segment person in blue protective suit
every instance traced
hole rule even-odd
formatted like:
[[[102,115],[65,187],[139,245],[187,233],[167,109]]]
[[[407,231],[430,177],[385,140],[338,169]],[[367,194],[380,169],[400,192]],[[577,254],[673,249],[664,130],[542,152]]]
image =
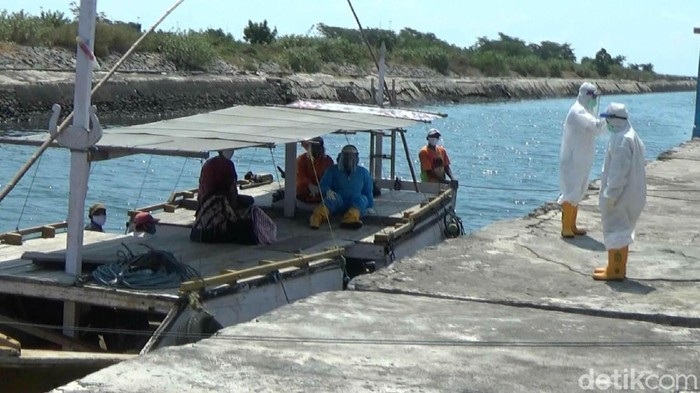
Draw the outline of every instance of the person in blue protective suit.
[[[366,168],[359,166],[359,154],[357,148],[352,145],[345,145],[337,158],[336,164],[327,169],[320,181],[319,186],[320,192],[324,197],[322,203],[315,208],[310,218],[309,226],[314,229],[318,229],[321,223],[332,214],[344,213],[341,223],[341,228],[356,229],[362,228],[361,216],[373,211],[373,183],[369,172]]]
[[[580,86],[577,100],[570,108],[564,123],[560,154],[560,186],[561,194],[557,201],[562,207],[562,219],[561,236],[565,238],[572,238],[576,235],[586,235],[586,230],[577,227],[576,223],[578,211],[578,204],[583,198],[588,188],[590,171],[594,161],[596,136],[604,133],[605,120],[596,117],[598,98],[598,90],[593,84],[586,82]]]
[[[624,280],[626,276],[626,268],[630,243],[634,242],[634,229],[646,202],[645,146],[629,122],[628,112],[624,104],[611,103],[601,115],[605,120],[611,134],[607,147],[603,168],[599,198],[599,206],[602,218],[604,243],[608,253],[608,263],[606,267],[596,268],[593,274],[594,280]]]

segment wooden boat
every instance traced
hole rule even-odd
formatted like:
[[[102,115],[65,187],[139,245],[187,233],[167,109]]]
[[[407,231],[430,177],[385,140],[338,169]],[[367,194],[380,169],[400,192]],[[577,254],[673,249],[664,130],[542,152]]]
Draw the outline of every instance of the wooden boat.
[[[381,268],[400,258],[445,239],[445,219],[453,220],[457,184],[420,183],[395,179],[396,152],[400,140],[409,158],[404,132],[408,126],[435,119],[439,116],[423,112],[305,101],[285,106],[254,107],[238,106],[204,114],[140,125],[106,130],[89,155],[90,160],[105,160],[132,154],[147,154],[205,158],[211,151],[257,147],[285,146],[285,177],[284,181],[245,185],[241,192],[254,196],[256,202],[277,224],[277,242],[268,245],[208,244],[190,242],[189,237],[196,207],[196,190],[177,192],[162,204],[147,206],[132,212],[147,211],[160,220],[155,235],[145,238],[110,233],[84,232],[81,271],[90,272],[99,266],[117,263],[119,252],[144,253],[151,249],[169,251],[179,261],[195,269],[201,277],[170,288],[137,289],[99,284],[90,275],[82,274],[77,277],[65,272],[67,223],[48,224],[0,235],[0,294],[21,305],[30,297],[35,307],[60,307],[61,303],[78,303],[79,317],[69,320],[59,313],[52,319],[38,323],[62,326],[65,332],[80,331],[71,337],[44,334],[42,339],[66,347],[83,342],[78,338],[83,335],[97,351],[99,339],[109,351],[146,351],[161,346],[189,342],[211,333],[219,327],[246,321],[284,304],[324,291],[341,290],[351,268],[358,270]],[[332,221],[332,228],[308,229],[309,212],[299,208],[295,196],[295,164],[297,142],[335,132],[365,133],[370,138],[371,154],[369,169],[381,194],[375,198],[376,216],[364,217],[364,227],[356,231],[341,229],[338,220]],[[46,138],[41,134],[25,137],[4,137],[0,143],[38,145]],[[11,313],[5,323],[17,329],[18,324],[38,321]],[[389,178],[382,178],[384,160],[390,163]],[[285,190],[284,199],[272,202],[279,189]]]
[[[396,153],[402,147],[406,157],[410,157],[404,132],[412,125],[433,121],[442,115],[418,111],[302,101],[285,106],[237,106],[208,113],[128,127],[102,130],[94,108],[90,110],[91,55],[88,43],[94,41],[95,0],[82,0],[79,27],[79,45],[76,72],[75,115],[72,127],[57,126],[60,108],[56,106],[49,127],[51,146],[71,149],[69,220],[0,234],[0,330],[22,343],[0,359],[0,371],[35,363],[21,360],[34,347],[93,353],[66,363],[75,367],[86,366],[102,353],[138,354],[164,346],[188,343],[209,335],[221,327],[247,321],[280,306],[325,291],[342,290],[352,268],[360,273],[387,265],[422,248],[461,234],[461,223],[454,213],[458,184],[418,183],[409,158],[412,181],[401,181],[396,178]],[[197,204],[195,189],[174,193],[166,202],[130,212],[130,222],[137,211],[147,211],[159,219],[156,233],[150,237],[83,231],[85,202],[90,162],[138,154],[207,158],[212,151],[245,149],[254,147],[285,148],[285,181],[250,184],[242,187],[274,221],[278,230],[275,243],[262,245],[193,243],[189,237]],[[370,139],[369,169],[380,195],[375,198],[376,215],[364,218],[364,226],[358,230],[341,230],[336,219],[320,230],[308,229],[308,212],[298,206],[295,196],[295,163],[298,142],[333,133],[365,133]],[[175,282],[124,279],[135,269],[120,259],[151,254],[152,250],[168,256],[191,274],[188,279],[178,275]],[[46,146],[46,135],[0,138],[0,143]],[[136,274],[158,275],[164,265],[139,266]],[[95,280],[103,267],[119,269],[112,280]],[[383,177],[385,160],[389,162],[389,177]],[[283,199],[275,197],[284,189]]]

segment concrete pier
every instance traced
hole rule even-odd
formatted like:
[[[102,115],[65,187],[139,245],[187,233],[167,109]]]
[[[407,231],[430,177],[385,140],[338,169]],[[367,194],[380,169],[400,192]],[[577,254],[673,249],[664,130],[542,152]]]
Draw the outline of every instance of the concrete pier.
[[[588,228],[589,235],[566,241],[559,236],[561,215],[558,206],[549,204],[525,218],[495,223],[467,237],[451,240],[394,264],[392,268],[353,280],[350,291],[322,294],[291,304],[250,322],[221,330],[218,335],[191,345],[169,348],[112,366],[55,390],[59,392],[230,392],[234,391],[391,392],[510,392],[602,390],[696,391],[700,389],[700,287],[700,227],[696,207],[700,201],[700,140],[692,141],[647,165],[648,203],[638,223],[636,241],[630,247],[627,281],[614,283],[596,282],[591,277],[593,268],[607,263],[595,186],[579,209],[579,223]]]

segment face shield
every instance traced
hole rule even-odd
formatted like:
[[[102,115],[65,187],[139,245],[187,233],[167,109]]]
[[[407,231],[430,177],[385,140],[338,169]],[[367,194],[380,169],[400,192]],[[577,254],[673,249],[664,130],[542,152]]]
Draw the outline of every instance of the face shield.
[[[338,156],[337,160],[339,169],[344,172],[348,174],[352,173],[357,167],[359,162],[359,154],[357,150],[354,146],[350,145],[346,145]]]

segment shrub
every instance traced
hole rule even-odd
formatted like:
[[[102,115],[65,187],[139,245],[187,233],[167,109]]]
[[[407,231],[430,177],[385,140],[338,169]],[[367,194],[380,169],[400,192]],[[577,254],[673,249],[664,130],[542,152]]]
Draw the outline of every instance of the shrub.
[[[591,63],[584,64],[577,64],[574,66],[574,70],[577,75],[582,78],[597,78],[598,76],[597,71],[596,73],[595,66]]]
[[[564,71],[574,71],[574,67],[575,63],[566,60],[558,59],[550,59],[546,61],[546,66],[549,71],[549,76],[554,77],[562,77]]]
[[[360,65],[369,61],[369,55],[367,49],[360,44],[355,44],[343,39],[330,39],[322,38],[317,40],[318,44],[317,45],[321,60],[325,62],[343,64],[347,63]]]
[[[132,27],[127,25],[102,22],[98,22],[96,25],[95,35],[94,52],[97,57],[104,57],[113,52],[124,53],[129,49],[140,36],[139,32]]]
[[[321,59],[319,53],[313,48],[294,48],[288,50],[286,53],[287,57],[287,61],[291,70],[295,72],[301,72],[312,73],[319,72],[321,68]]]
[[[549,75],[549,70],[545,62],[537,57],[532,55],[524,57],[512,57],[508,58],[508,68],[512,71],[524,76],[545,77]]]
[[[478,69],[487,76],[502,76],[508,74],[508,69],[506,59],[502,54],[491,51],[480,52],[480,51],[473,54],[471,58],[471,62],[474,67]]]
[[[212,63],[216,56],[215,52],[208,40],[200,33],[191,32],[187,33],[172,34],[164,36],[161,49],[166,58],[174,63],[177,68],[181,70],[204,70]]]
[[[441,49],[437,48],[432,48],[425,51],[424,56],[424,64],[433,69],[443,74],[447,74],[449,70],[449,58],[447,52]]]

